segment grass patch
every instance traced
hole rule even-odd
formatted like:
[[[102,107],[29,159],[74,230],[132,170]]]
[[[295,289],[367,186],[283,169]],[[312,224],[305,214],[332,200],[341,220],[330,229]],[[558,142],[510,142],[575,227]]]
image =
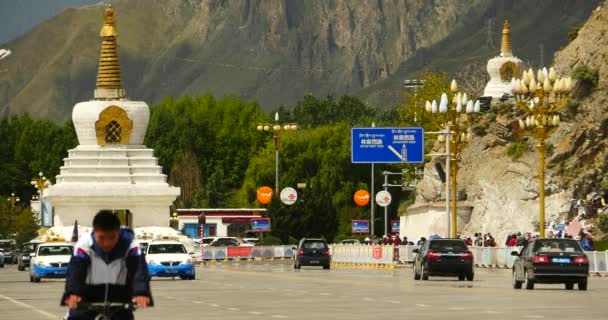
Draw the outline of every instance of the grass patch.
[[[509,144],[506,151],[508,156],[514,161],[520,158],[529,149],[529,145],[527,141],[525,140],[517,140]]]

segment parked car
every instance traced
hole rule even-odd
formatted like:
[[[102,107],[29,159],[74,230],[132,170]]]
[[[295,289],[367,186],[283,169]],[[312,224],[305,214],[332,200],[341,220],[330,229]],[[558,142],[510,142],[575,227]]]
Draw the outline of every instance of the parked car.
[[[17,257],[18,270],[21,271],[25,271],[25,269],[30,267],[31,254],[35,252],[37,247],[40,243],[43,243],[40,241],[37,242],[35,241],[24,243]]]
[[[321,266],[325,269],[330,269],[331,261],[331,256],[329,251],[329,247],[326,241],[323,239],[305,238],[301,239],[297,248],[297,254],[294,265],[294,269],[301,269],[302,266]]]
[[[179,277],[184,280],[195,280],[195,268],[192,256],[187,251],[184,245],[178,241],[152,241],[147,248],[146,255],[145,255],[148,266],[148,270],[151,277]]]
[[[0,249],[0,268],[4,268],[4,255],[2,251]]]
[[[17,249],[16,246],[16,240],[12,239],[2,239],[4,240],[0,240],[0,249],[3,253],[4,257],[4,263],[9,264],[16,264],[17,262],[15,251]]]
[[[455,276],[461,281],[467,280],[472,282],[474,278],[473,263],[473,255],[463,240],[457,239],[435,239],[428,240],[418,249],[412,251],[417,254],[414,261],[414,280],[428,280],[430,276],[445,276],[450,277]]]
[[[233,237],[206,237],[208,238],[203,238],[203,244],[207,239],[211,239],[211,240],[206,246],[204,243],[204,247],[208,246],[215,247],[228,247],[247,246],[251,247],[255,246],[255,244],[246,242],[239,238]]]
[[[517,257],[514,262],[513,271],[513,287],[520,290],[525,283],[526,289],[530,290],[534,289],[536,283],[560,284],[564,284],[567,290],[573,290],[574,284],[578,285],[579,290],[587,290],[587,282],[589,274],[589,262],[586,255],[577,241],[570,239],[536,239],[531,241],[523,248],[521,252],[513,251],[511,254]]]
[[[346,239],[341,241],[341,244],[360,244],[360,241],[357,239]]]

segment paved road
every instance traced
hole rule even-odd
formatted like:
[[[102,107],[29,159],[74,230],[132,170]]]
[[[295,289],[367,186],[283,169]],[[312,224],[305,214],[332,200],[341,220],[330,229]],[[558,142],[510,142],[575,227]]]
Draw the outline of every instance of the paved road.
[[[258,262],[235,265],[212,265],[199,267],[196,282],[166,279],[154,280],[152,285],[157,307],[137,312],[137,319],[335,319],[379,319],[424,317],[424,319],[586,319],[606,319],[608,295],[608,278],[591,278],[589,292],[565,291],[561,286],[537,285],[538,289],[533,291],[511,289],[509,272],[502,270],[477,270],[475,282],[464,282],[442,279],[414,283],[411,268],[388,270],[349,268],[334,268],[329,271],[314,269],[293,270],[288,263],[263,263]],[[4,320],[58,319],[66,312],[58,306],[58,300],[63,288],[63,280],[45,280],[37,284],[29,283],[27,272],[19,272],[12,266],[0,270],[0,318]]]

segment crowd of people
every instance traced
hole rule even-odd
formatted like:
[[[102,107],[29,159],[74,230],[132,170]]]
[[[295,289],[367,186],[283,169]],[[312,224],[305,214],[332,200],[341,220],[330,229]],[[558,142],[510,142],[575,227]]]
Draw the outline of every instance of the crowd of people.
[[[375,236],[367,237],[364,240],[364,244],[369,245],[392,245],[396,246],[405,245],[414,245],[414,243],[408,240],[409,239],[405,236],[402,238],[396,235],[385,235],[381,238],[376,238]]]

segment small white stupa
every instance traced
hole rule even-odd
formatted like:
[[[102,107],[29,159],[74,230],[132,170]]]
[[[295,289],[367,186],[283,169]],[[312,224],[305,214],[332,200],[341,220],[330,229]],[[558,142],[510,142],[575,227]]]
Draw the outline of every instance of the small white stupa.
[[[168,185],[166,176],[154,155],[154,151],[143,144],[150,116],[149,106],[143,101],[131,101],[125,98],[125,91],[122,86],[120,67],[118,59],[114,10],[110,4],[103,13],[104,23],[101,32],[102,44],[94,100],[79,103],[73,108],[72,117],[79,142],[77,148],[68,151],[69,155],[56,178],[56,183],[45,192],[45,197],[54,207],[54,226],[70,226],[77,220],[85,225],[90,225],[95,214],[101,209],[126,211],[126,222],[130,227],[151,226],[169,226],[170,206],[180,193],[180,189]]]
[[[490,77],[490,80],[484,90],[484,96],[499,100],[504,94],[511,95],[511,78],[519,78],[520,71],[523,69],[523,61],[512,55],[511,32],[509,22],[506,20],[503,26],[500,56],[489,59],[487,66],[487,71]]]

